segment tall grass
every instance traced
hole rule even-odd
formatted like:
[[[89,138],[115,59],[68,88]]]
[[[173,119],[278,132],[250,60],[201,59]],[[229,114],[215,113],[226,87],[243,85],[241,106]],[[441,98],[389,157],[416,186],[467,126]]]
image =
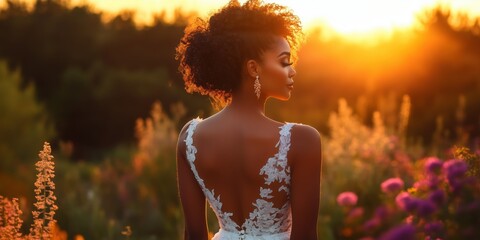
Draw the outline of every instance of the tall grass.
[[[19,202],[18,198],[14,198],[10,199],[0,196],[0,239],[4,240],[23,239],[35,240],[54,239],[66,239],[66,235],[56,227],[55,212],[58,208],[56,204],[56,197],[54,192],[55,186],[53,179],[55,175],[55,166],[49,143],[45,142],[39,154],[39,160],[36,164],[37,176],[35,183],[35,197],[36,201],[34,204],[35,209],[32,213],[33,217],[33,223],[28,234],[24,234],[20,231],[23,223],[21,218],[22,212],[19,206]]]

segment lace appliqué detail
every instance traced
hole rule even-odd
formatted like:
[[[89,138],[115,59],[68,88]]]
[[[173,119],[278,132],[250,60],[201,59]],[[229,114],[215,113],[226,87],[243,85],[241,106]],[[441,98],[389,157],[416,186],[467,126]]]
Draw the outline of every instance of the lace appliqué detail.
[[[220,223],[221,228],[222,227],[232,226],[234,229],[240,227],[229,217],[234,214],[232,213],[222,211],[222,203],[220,200],[220,194],[216,198],[213,190],[209,190],[205,185],[203,179],[201,179],[196,168],[194,164],[195,159],[196,159],[195,155],[197,151],[196,147],[193,144],[193,139],[192,135],[197,125],[201,120],[200,118],[197,118],[192,121],[187,130],[187,136],[185,141],[186,145],[187,155],[187,159],[190,165],[192,171],[194,175],[210,205],[216,214],[218,218],[223,219]]]
[[[291,221],[290,206],[289,202],[285,203],[281,208],[275,208],[273,203],[268,200],[274,197],[271,195],[273,191],[285,191],[289,198],[290,180],[290,167],[288,166],[287,155],[290,145],[290,131],[294,124],[292,123],[286,123],[280,127],[280,138],[275,147],[279,148],[278,153],[268,159],[266,164],[260,170],[259,174],[264,176],[265,182],[264,186],[259,188],[259,199],[252,203],[255,208],[249,215],[249,219],[245,220],[241,227],[231,219],[232,213],[222,211],[222,203],[220,199],[220,194],[216,197],[213,189],[209,190],[205,185],[203,180],[199,176],[194,163],[197,150],[193,144],[193,133],[197,125],[202,119],[197,117],[191,123],[187,130],[187,136],[185,140],[187,149],[187,158],[194,176],[198,182],[210,205],[219,219],[220,227],[226,231],[238,234],[241,240],[245,234],[249,235],[258,236],[288,232],[291,227]],[[277,189],[271,189],[270,184],[277,181],[281,186]]]
[[[288,231],[291,225],[290,204],[286,203],[280,208],[274,207],[272,202],[269,202],[268,199],[272,198],[271,194],[274,190],[268,187],[266,188],[260,187],[259,194],[261,198],[256,200],[256,201],[253,205],[256,207],[250,215],[242,227],[245,228],[247,233],[252,235],[271,234]],[[280,127],[280,139],[275,147],[279,147],[278,153],[274,156],[268,159],[266,164],[261,169],[259,174],[265,176],[265,185],[270,185],[275,181],[282,185],[275,191],[285,191],[289,197],[290,177],[290,170],[287,159],[287,154],[290,147],[290,131],[293,126],[293,123],[288,123]]]

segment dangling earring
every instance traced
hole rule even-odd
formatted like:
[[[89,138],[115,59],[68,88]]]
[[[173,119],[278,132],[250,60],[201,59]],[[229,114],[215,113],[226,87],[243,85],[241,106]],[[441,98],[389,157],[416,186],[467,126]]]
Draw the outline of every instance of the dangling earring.
[[[257,97],[258,100],[260,97],[261,85],[259,81],[259,77],[257,74],[254,84],[254,90]]]

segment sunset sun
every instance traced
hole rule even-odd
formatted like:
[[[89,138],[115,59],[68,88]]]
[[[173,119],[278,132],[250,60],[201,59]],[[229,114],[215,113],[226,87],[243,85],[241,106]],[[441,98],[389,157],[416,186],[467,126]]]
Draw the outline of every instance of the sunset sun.
[[[278,3],[291,7],[301,19],[307,29],[311,27],[319,25],[332,31],[344,35],[359,35],[382,31],[389,31],[395,29],[412,27],[416,20],[416,16],[426,9],[440,3],[439,1],[431,0],[401,1],[391,0],[375,0],[353,1],[349,0],[323,1],[315,3],[305,0],[279,0]]]
[[[393,0],[369,0],[359,1],[353,0],[319,1],[297,0],[265,0],[265,2],[273,2],[290,7],[301,19],[304,25],[307,30],[319,25],[326,29],[339,34],[352,36],[370,34],[374,32],[386,32],[400,28],[407,28],[415,24],[416,16],[424,10],[437,4],[442,4],[449,5],[452,9],[456,9],[470,12],[475,14],[480,12],[480,2],[473,0],[417,0],[413,1]],[[164,10],[168,13],[172,13],[176,8],[186,12],[194,11],[204,16],[208,14],[213,10],[226,4],[229,0],[189,0],[167,1],[140,0],[136,1],[116,0],[72,0],[73,3],[89,2],[100,9],[109,12],[116,12],[123,9],[131,9],[137,12],[137,20],[147,22],[151,21],[152,13],[157,13]],[[245,2],[245,0],[240,0],[240,2]]]
[[[320,1],[298,0],[264,0],[264,2],[274,2],[291,8],[301,19],[306,30],[319,26],[328,32],[351,37],[372,35],[383,32],[389,32],[396,29],[409,28],[415,24],[417,16],[425,10],[439,4],[447,6],[452,10],[457,10],[476,15],[480,14],[480,1],[476,0],[414,0],[409,1],[399,0],[326,0]],[[132,10],[136,12],[135,18],[138,22],[148,24],[152,22],[154,15],[164,11],[167,17],[172,17],[175,11],[180,10],[185,13],[194,12],[202,16],[206,16],[225,4],[230,0],[177,0],[173,1],[161,0],[71,0],[71,5],[87,3],[96,9],[108,13],[114,14],[124,10]],[[25,0],[25,2],[33,4],[34,0]],[[238,0],[242,3],[247,0]]]

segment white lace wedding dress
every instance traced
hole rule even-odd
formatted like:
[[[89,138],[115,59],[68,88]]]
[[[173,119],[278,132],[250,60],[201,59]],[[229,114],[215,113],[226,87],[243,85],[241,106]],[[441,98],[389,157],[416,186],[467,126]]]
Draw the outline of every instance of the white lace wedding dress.
[[[232,213],[223,211],[220,196],[215,195],[214,189],[208,189],[199,175],[194,164],[197,150],[193,142],[193,136],[196,126],[203,119],[197,118],[193,119],[187,130],[186,143],[186,152],[188,161],[195,177],[201,187],[206,198],[217,217],[220,225],[220,230],[214,235],[213,240],[237,240],[241,239],[248,240],[287,240],[290,238],[291,224],[291,215],[290,202],[288,201],[280,208],[276,208],[271,201],[273,197],[271,194],[275,191],[279,192],[284,191],[289,197],[290,187],[290,168],[287,161],[287,153],[290,147],[290,130],[296,124],[292,123],[286,123],[280,127],[279,136],[279,140],[277,144],[278,152],[267,160],[266,164],[259,170],[259,174],[264,176],[265,181],[264,186],[259,187],[258,199],[253,202],[254,210],[249,214],[249,218],[244,220],[243,224],[240,226],[231,219]],[[272,182],[277,182],[280,187],[271,187]]]

